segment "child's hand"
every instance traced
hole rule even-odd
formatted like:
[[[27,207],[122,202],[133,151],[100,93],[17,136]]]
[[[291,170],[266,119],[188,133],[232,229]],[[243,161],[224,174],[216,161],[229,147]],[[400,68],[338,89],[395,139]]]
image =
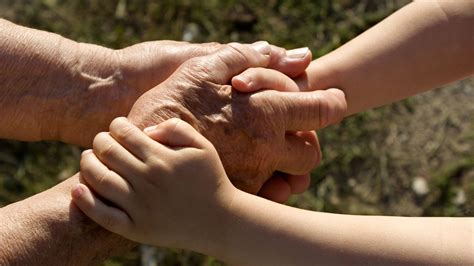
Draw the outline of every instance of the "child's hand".
[[[84,213],[97,223],[107,229],[137,242],[172,247],[196,249],[197,243],[219,234],[225,220],[226,207],[232,200],[233,194],[237,189],[232,186],[226,175],[217,153],[212,144],[187,123],[178,119],[170,119],[154,127],[146,129],[146,134],[133,125],[125,118],[117,118],[112,122],[109,133],[101,133],[94,138],[93,151],[84,151],[81,161],[81,175],[85,184],[79,184],[72,191],[72,196],[75,203]]]

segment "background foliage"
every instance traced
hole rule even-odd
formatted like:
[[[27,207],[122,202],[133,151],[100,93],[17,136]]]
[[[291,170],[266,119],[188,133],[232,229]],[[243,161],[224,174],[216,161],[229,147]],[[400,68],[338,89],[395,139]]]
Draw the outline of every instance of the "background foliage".
[[[307,209],[339,213],[419,216],[472,216],[474,212],[474,157],[473,153],[474,131],[474,79],[470,79],[385,107],[363,113],[346,119],[342,124],[319,131],[324,157],[322,165],[313,172],[312,186],[308,192],[291,198],[290,204]],[[95,43],[118,49],[141,41],[161,39],[186,40],[194,42],[229,41],[250,42],[263,39],[288,48],[309,46],[315,56],[320,56],[338,47],[376,23],[403,5],[406,1],[388,0],[381,1],[371,0],[354,1],[350,0],[292,1],[288,0],[244,1],[231,0],[221,1],[164,0],[160,1],[135,0],[0,0],[0,16],[20,24],[57,33],[78,41]],[[52,186],[77,171],[80,150],[76,147],[54,142],[26,143],[11,141],[0,141],[0,207],[22,199]],[[165,265],[215,265],[221,263],[211,258],[185,251],[141,248],[121,257],[108,260],[107,265],[135,265],[140,263],[140,255],[151,258],[147,263]]]

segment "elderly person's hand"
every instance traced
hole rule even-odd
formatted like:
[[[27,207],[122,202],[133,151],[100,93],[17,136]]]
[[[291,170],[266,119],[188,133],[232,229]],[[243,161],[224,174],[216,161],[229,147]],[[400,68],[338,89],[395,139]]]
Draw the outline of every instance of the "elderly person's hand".
[[[76,50],[68,55],[75,65],[72,67],[73,75],[79,77],[79,82],[68,82],[60,87],[88,87],[88,94],[84,96],[79,95],[71,97],[71,101],[81,101],[80,104],[69,103],[65,113],[59,118],[62,120],[58,129],[61,140],[86,147],[91,145],[93,137],[101,130],[105,130],[112,119],[118,116],[125,116],[139,96],[168,78],[182,63],[191,58],[211,54],[220,48],[221,44],[216,43],[194,44],[172,41],[155,41],[141,43],[119,50],[112,50],[97,46],[85,44],[80,44]],[[304,72],[311,60],[311,53],[307,51],[302,53],[290,51],[271,45],[273,57],[269,67],[276,69],[290,76],[296,76]]]
[[[345,105],[343,97],[335,96],[330,92],[323,91],[302,93],[298,92],[263,91],[252,94],[243,94],[233,91],[229,84],[232,77],[251,67],[267,67],[271,60],[271,48],[266,42],[260,42],[251,46],[238,44],[226,45],[213,54],[188,60],[164,82],[142,95],[133,106],[128,118],[142,129],[159,123],[173,117],[179,117],[192,125],[215,145],[228,175],[237,187],[251,193],[257,193],[262,186],[276,170],[294,175],[305,174],[311,170],[319,159],[319,146],[309,142],[307,138],[291,132],[316,129],[338,121],[343,117]],[[97,157],[105,157],[108,151],[105,151]],[[128,138],[126,133],[117,138]]]
[[[185,61],[191,58],[209,54],[218,50],[222,46],[216,43],[204,44],[193,44],[171,41],[157,41],[140,43],[120,50],[115,50],[96,45],[76,42],[55,34],[19,26],[0,18],[0,58],[0,69],[4,70],[0,74],[0,103],[2,111],[0,122],[0,138],[12,139],[28,141],[57,140],[90,148],[94,136],[99,132],[106,130],[113,118],[127,115],[135,101],[145,92],[165,80]],[[311,53],[307,48],[291,50],[271,46],[271,61],[267,66],[293,77],[303,73],[311,60]],[[314,135],[309,135],[308,141],[315,143],[316,139]]]

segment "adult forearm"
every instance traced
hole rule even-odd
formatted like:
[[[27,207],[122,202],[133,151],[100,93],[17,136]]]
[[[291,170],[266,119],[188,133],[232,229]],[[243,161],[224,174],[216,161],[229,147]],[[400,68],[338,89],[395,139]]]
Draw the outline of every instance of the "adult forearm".
[[[16,25],[7,21],[0,19],[0,107],[1,111],[0,122],[0,138],[6,138],[31,141],[42,140],[62,140],[66,142],[77,144],[85,144],[84,138],[91,138],[91,132],[95,133],[105,129],[113,118],[120,115],[126,115],[133,102],[139,96],[129,97],[133,91],[127,89],[119,67],[117,51],[94,45],[78,43],[52,33],[32,29]],[[127,97],[132,99],[123,102]]]
[[[418,218],[344,215],[313,212],[281,205],[247,194],[233,201],[232,210],[228,220],[222,222],[221,226],[227,229],[227,234],[221,234],[214,247],[210,252],[225,261],[238,265],[347,265],[371,264],[390,265],[410,264],[417,265],[423,264],[434,265],[470,265],[474,263],[474,220],[470,218]]]
[[[314,61],[307,71],[310,78],[310,89],[324,89],[328,87],[337,87],[345,91],[348,105],[348,115],[361,111],[393,102],[435,87],[472,75],[474,71],[474,1],[419,1],[407,5],[378,24],[338,49]]]
[[[23,201],[12,204],[0,209],[0,217],[2,226],[0,228],[0,265],[88,265],[99,262],[110,256],[129,249],[134,246],[134,243],[106,231],[91,221],[71,203],[70,194],[70,188],[79,182],[79,173],[75,176],[48,190]]]

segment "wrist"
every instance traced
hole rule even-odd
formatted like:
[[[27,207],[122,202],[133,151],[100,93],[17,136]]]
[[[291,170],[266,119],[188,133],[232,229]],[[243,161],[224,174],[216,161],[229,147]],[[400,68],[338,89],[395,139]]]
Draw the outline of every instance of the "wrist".
[[[307,89],[311,91],[316,90],[322,90],[332,88],[340,88],[339,75],[337,69],[337,64],[331,59],[331,55],[329,54],[315,60],[311,62],[306,71],[307,79]]]
[[[60,140],[64,142],[88,147],[97,133],[107,130],[110,123],[115,117],[127,115],[133,104],[139,96],[139,92],[126,81],[129,77],[123,75],[119,51],[95,45],[79,43],[68,43],[68,46],[64,47],[63,52],[67,53],[73,51],[72,58],[66,65],[66,73],[61,90],[65,90],[65,97],[59,102],[56,110],[61,110],[57,114],[55,121],[55,134],[52,139]]]
[[[237,225],[236,220],[241,219],[242,212],[236,212],[236,206],[240,206],[241,199],[247,194],[231,185],[231,189],[226,190],[223,192],[218,192],[218,198],[216,201],[217,204],[212,207],[214,210],[212,217],[203,217],[206,221],[196,228],[195,235],[189,235],[187,241],[184,241],[185,245],[181,247],[187,249],[197,252],[213,256],[219,259],[227,259],[227,253],[231,251],[230,245],[232,242],[233,232]],[[211,220],[206,219],[211,218]]]
[[[253,214],[256,214],[253,204],[254,203],[258,204],[262,202],[255,202],[262,198],[247,193],[235,188],[231,198],[227,201],[223,207],[224,215],[216,222],[215,226],[207,227],[205,228],[212,228],[214,237],[205,243],[207,250],[195,250],[212,256],[229,263],[238,265],[242,263],[240,256],[246,254],[245,241],[252,238],[249,234],[252,234],[253,230],[251,229],[252,225],[256,220]]]

